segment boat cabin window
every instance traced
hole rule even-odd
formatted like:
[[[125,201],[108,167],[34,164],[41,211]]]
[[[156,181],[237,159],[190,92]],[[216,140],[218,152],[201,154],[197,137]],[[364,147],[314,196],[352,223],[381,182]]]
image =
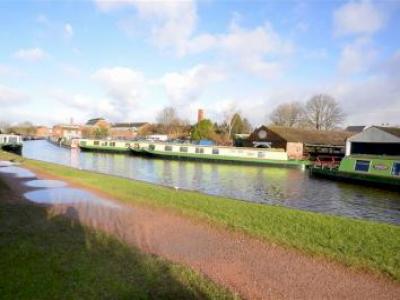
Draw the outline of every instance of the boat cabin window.
[[[125,147],[129,147],[130,145],[130,143],[125,143]]]
[[[102,142],[101,146],[107,146],[108,143],[106,142]]]
[[[258,158],[265,158],[266,154],[265,152],[258,152]]]
[[[204,153],[204,148],[198,147],[195,148],[195,153],[200,153],[200,154]]]
[[[140,147],[139,143],[135,143],[134,146],[135,149],[139,149]],[[129,145],[129,143],[126,144]]]
[[[115,146],[115,142],[110,142],[110,146]]]
[[[154,144],[150,144],[149,146],[149,150],[155,150],[155,145]]]
[[[180,152],[188,152],[188,147],[181,146],[180,148]]]
[[[168,145],[166,145],[164,149],[166,150],[164,151],[172,151],[172,146]]]
[[[8,142],[7,141],[7,137],[4,137],[4,143]]]
[[[87,142],[86,141],[82,141],[81,140],[80,145],[85,146],[86,146]]]
[[[400,176],[400,162],[394,162],[393,165],[392,171],[392,175],[396,176]]]
[[[99,144],[99,141],[95,141],[92,143],[96,146],[100,145]]]
[[[366,172],[368,172],[369,171],[370,161],[366,160],[356,160],[355,169],[355,171]]]
[[[212,154],[219,154],[219,149],[217,148],[213,148],[212,150]]]

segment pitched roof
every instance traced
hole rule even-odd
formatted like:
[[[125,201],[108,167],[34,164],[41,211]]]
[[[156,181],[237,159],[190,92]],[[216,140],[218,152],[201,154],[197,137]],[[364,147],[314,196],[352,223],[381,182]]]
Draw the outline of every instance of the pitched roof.
[[[95,125],[98,121],[105,120],[104,118],[93,118],[95,119],[91,119],[87,121],[86,125]]]
[[[132,122],[130,123],[116,123],[111,126],[114,128],[131,128],[135,127],[137,128],[143,126],[150,123],[146,122]]]
[[[320,130],[289,127],[272,126],[267,128],[272,131],[281,137],[288,142],[300,142],[305,144],[314,145],[328,145],[341,146],[345,145],[346,139],[355,134],[354,132],[342,131],[326,131]]]
[[[390,127],[376,126],[372,126],[379,129],[385,132],[400,138],[400,128],[398,127]]]
[[[366,126],[349,126],[344,130],[348,131],[358,133],[363,131]]]

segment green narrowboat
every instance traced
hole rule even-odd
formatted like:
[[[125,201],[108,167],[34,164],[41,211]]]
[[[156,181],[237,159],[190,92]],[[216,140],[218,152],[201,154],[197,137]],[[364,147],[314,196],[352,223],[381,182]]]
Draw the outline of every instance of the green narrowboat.
[[[331,167],[315,165],[309,169],[312,176],[323,177],[335,180],[346,181],[363,184],[386,187],[400,188],[400,156],[370,155],[351,155],[343,158],[338,167]]]
[[[112,140],[90,139],[80,139],[79,142],[79,148],[84,151],[106,152],[113,153],[129,153],[131,152],[130,147],[130,143],[132,142],[120,140]]]
[[[190,160],[194,160],[223,163],[252,164],[261,165],[270,165],[290,167],[296,167],[305,168],[309,163],[308,161],[300,160],[289,160],[286,152],[282,149],[256,148],[233,147],[217,146],[204,146],[189,144],[178,144],[143,141],[145,142],[133,142],[130,148],[133,154],[139,154],[151,157],[157,157],[165,159]]]
[[[0,149],[5,151],[12,152],[17,154],[21,154],[23,145],[22,137],[17,135],[11,134],[0,134]]]

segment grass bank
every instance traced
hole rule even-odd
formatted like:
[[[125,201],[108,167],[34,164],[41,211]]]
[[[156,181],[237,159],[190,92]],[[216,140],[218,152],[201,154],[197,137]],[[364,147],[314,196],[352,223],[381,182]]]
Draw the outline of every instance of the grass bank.
[[[12,194],[6,185],[0,181],[0,299],[195,299],[231,299],[232,295],[198,274],[185,267],[167,262],[159,258],[140,252],[103,233],[97,232],[61,215],[49,215],[45,208],[20,201],[8,201]]]
[[[179,191],[155,185],[112,176],[83,171],[59,165],[30,160],[25,160],[24,164],[29,167],[34,168],[52,175],[56,175],[91,188],[95,188],[104,192],[116,199],[123,201],[171,209],[186,215],[247,233],[258,238],[286,246],[298,249],[309,254],[323,256],[354,267],[377,271],[389,275],[394,279],[400,281],[400,227],[391,225],[301,211],[282,207],[254,204],[192,192]]]

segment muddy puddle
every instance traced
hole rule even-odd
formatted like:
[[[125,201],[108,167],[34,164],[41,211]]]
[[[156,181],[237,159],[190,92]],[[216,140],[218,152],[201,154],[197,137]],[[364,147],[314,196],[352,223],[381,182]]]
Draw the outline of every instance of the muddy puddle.
[[[19,178],[32,178],[36,177],[36,175],[27,169],[21,167],[11,166],[5,166],[0,168],[0,173],[9,173]]]
[[[30,180],[32,181],[25,182],[25,185],[30,187],[41,188],[57,188],[66,187],[67,185],[65,182],[57,180]]]

